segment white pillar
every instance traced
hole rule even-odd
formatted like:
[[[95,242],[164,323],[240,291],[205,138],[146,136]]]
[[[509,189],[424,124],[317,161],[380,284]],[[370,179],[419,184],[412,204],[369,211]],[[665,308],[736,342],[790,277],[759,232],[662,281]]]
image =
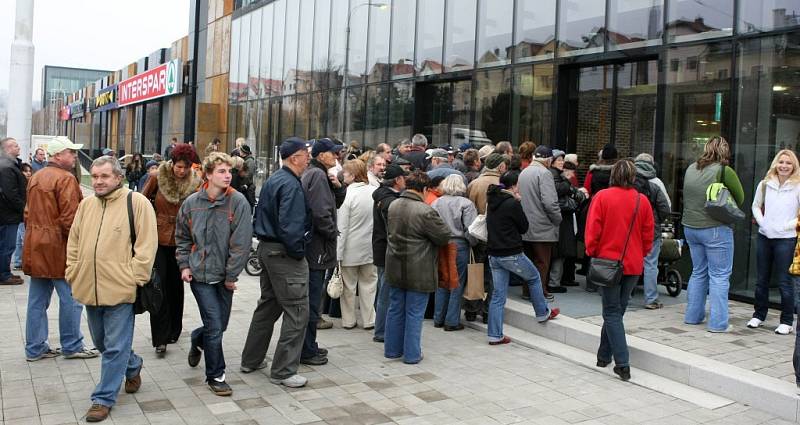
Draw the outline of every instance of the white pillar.
[[[32,42],[34,6],[34,0],[16,0],[15,36],[11,46],[7,127],[7,135],[16,139],[21,147],[20,158],[27,162],[31,146],[32,94],[34,55],[34,46]]]

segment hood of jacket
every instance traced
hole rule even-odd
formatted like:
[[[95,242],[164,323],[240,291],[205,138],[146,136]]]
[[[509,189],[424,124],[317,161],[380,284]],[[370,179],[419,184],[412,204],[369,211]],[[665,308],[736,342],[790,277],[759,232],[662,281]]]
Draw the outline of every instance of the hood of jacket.
[[[510,198],[514,198],[513,194],[498,185],[490,185],[487,191],[487,201],[488,211],[495,211],[501,206],[503,202]]]
[[[195,192],[202,182],[200,178],[191,171],[187,178],[180,180],[176,178],[172,170],[172,161],[163,162],[159,167],[157,178],[159,192],[161,193],[168,202],[175,204],[180,204],[190,195]]]
[[[656,177],[656,170],[653,164],[646,161],[640,161],[635,161],[636,171],[637,169],[637,174],[649,180]]]
[[[602,164],[591,164],[589,168],[590,171],[610,171],[613,166],[614,165]]]

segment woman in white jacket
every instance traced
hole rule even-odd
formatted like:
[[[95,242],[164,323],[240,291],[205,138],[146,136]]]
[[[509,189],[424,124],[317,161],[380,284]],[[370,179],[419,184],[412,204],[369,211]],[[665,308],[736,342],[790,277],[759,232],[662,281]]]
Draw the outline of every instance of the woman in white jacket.
[[[781,299],[781,310],[780,323],[775,330],[776,334],[786,335],[792,332],[794,305],[794,289],[788,270],[792,263],[796,241],[796,231],[798,212],[800,208],[800,167],[797,156],[790,150],[781,150],[775,157],[764,179],[757,186],[752,207],[753,216],[759,227],[759,233],[757,243],[757,278],[755,292],[755,312],[746,327],[757,328],[765,321],[769,302],[769,285],[774,269],[779,283]]]
[[[377,288],[377,269],[373,262],[372,240],[373,220],[373,200],[372,195],[376,187],[369,185],[366,164],[362,161],[357,159],[346,162],[343,166],[343,179],[348,186],[345,199],[338,211],[337,218],[339,234],[337,246],[337,258],[339,262],[342,279],[344,284],[340,302],[343,328],[350,329],[356,327],[355,306],[356,291],[358,287],[360,313],[364,329],[373,329],[375,320],[374,302]]]

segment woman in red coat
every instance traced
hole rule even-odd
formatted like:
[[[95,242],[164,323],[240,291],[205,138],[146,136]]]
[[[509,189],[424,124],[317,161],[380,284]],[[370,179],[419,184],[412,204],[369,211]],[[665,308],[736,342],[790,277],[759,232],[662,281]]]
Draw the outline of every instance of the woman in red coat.
[[[632,291],[643,271],[644,258],[651,248],[654,235],[653,213],[649,201],[634,188],[636,169],[632,161],[625,159],[617,162],[611,169],[609,188],[598,192],[593,198],[588,215],[585,234],[586,256],[615,260],[623,259],[623,278],[618,285],[611,287],[602,287],[602,314],[604,320],[601,333],[601,339],[597,354],[597,367],[605,367],[611,363],[612,355],[615,362],[614,372],[624,381],[630,380],[629,356],[623,321],[623,317]]]

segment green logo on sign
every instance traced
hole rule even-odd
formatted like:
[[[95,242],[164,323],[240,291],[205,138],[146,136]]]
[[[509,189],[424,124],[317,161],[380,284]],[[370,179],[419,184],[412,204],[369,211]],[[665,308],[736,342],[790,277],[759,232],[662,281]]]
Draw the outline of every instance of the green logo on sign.
[[[177,66],[175,60],[168,63],[167,74],[166,90],[167,94],[174,94],[177,90]]]

